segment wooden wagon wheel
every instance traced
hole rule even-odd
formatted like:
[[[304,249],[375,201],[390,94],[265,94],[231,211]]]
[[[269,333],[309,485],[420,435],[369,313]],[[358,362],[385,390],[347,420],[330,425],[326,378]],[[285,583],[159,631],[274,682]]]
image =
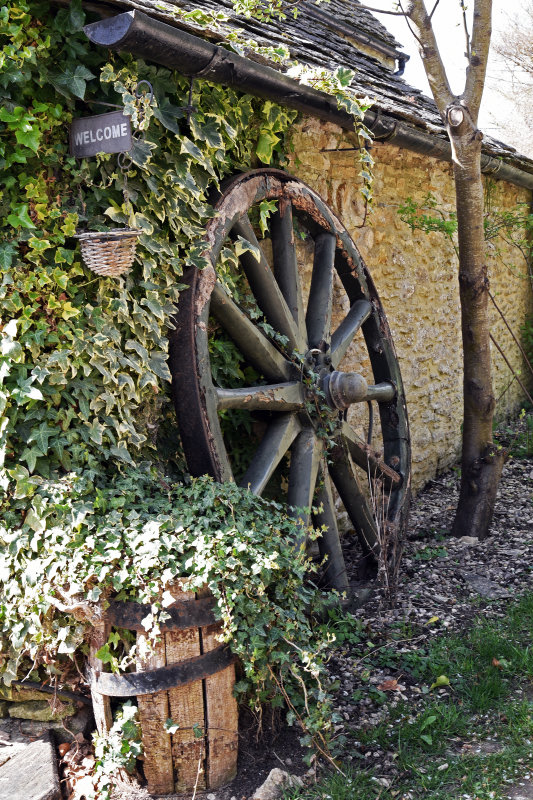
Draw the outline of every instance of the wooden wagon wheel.
[[[190,287],[181,296],[174,328],[170,333],[170,366],[173,377],[173,392],[183,446],[191,475],[209,474],[221,481],[234,479],[231,450],[225,442],[219,418],[230,409],[246,410],[262,420],[260,441],[238,483],[261,496],[281,463],[286,465],[285,476],[277,486],[286,488],[286,501],[291,508],[316,510],[298,513],[304,525],[310,522],[327,530],[319,540],[320,553],[328,556],[326,579],[331,586],[344,591],[348,585],[337,526],[332,481],[361,542],[366,563],[375,561],[380,547],[379,527],[384,525],[397,536],[405,518],[409,492],[410,451],[406,407],[400,372],[386,319],[374,286],[351,237],[327,204],[306,184],[277,169],[260,169],[235,177],[226,183],[204,237],[211,267],[188,271],[184,280]],[[252,385],[229,387],[215,384],[209,352],[209,336],[214,324],[231,338],[254,376]],[[239,305],[215,274],[222,247],[239,241],[240,265],[247,285],[248,301]],[[382,449],[380,453],[357,434],[346,418],[351,404],[374,404],[380,409],[374,427]],[[268,221],[271,252],[266,256],[254,232],[249,215],[264,200],[277,201]],[[305,311],[298,267],[298,237],[304,236],[313,249],[311,282]],[[339,369],[348,349],[361,350],[369,373],[365,376]],[[333,295],[339,285],[349,301],[349,310],[337,327],[332,325]],[[385,520],[377,521],[367,486],[379,478]]]

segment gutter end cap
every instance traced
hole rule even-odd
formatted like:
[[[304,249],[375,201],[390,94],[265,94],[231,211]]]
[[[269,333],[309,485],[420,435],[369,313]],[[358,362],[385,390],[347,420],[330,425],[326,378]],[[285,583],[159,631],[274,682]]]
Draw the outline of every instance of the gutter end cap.
[[[83,30],[90,41],[94,44],[102,46],[115,47],[119,46],[128,33],[135,20],[136,11],[132,10],[119,14],[115,16],[97,21],[84,26]]]

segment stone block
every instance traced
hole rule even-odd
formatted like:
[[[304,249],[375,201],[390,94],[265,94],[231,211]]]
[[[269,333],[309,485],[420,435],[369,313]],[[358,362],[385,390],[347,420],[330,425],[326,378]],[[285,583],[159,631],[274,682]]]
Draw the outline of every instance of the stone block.
[[[14,742],[24,741],[28,737],[35,738],[51,732],[56,743],[71,742],[81,734],[86,738],[90,738],[91,733],[95,727],[93,714],[91,706],[84,706],[75,715],[64,720],[42,721],[30,719],[11,718],[0,719],[0,736]]]
[[[38,740],[25,744],[5,763],[0,768],[0,797],[12,800],[60,800],[61,796],[60,787],[55,750],[49,733]]]
[[[62,708],[54,710],[51,705],[47,700],[31,700],[27,701],[10,703],[8,711],[11,718],[24,719],[45,722],[64,719],[75,714],[76,710],[72,703],[62,703]]]

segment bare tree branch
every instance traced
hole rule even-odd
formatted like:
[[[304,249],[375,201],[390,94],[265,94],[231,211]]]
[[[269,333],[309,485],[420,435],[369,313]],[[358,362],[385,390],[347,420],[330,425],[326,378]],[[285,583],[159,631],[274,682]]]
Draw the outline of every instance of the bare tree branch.
[[[462,12],[463,24],[465,34],[466,44],[466,56],[469,63],[471,56],[471,49],[470,36],[466,14],[466,8],[464,0],[460,0],[460,4]]]
[[[473,121],[476,125],[485,81],[491,34],[492,0],[475,0],[474,8],[470,58],[466,73],[466,82],[463,97],[466,104],[469,108]]]
[[[439,4],[440,0],[436,0],[432,10],[429,15],[429,19],[431,20]]]
[[[442,117],[446,122],[446,108],[455,99],[451,90],[443,63],[441,58],[430,18],[426,10],[423,0],[410,0],[406,13],[416,29],[416,36],[418,40],[428,79],[435,102]]]
[[[401,0],[398,0],[398,5],[399,3],[400,8],[404,14],[407,25],[412,35],[418,43],[420,49],[422,46],[422,42],[421,42],[412,26],[408,16],[405,12],[401,3]]]
[[[371,12],[376,13],[385,14],[395,16],[406,16],[403,11],[397,11],[381,9],[372,7],[362,4],[360,4],[360,7]]]

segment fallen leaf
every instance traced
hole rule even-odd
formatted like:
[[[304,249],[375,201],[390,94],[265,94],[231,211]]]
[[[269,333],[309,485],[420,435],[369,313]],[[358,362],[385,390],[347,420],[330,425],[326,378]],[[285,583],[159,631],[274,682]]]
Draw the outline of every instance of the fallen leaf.
[[[439,617],[437,616],[432,616],[428,621],[427,623],[428,625],[436,622],[439,621]]]
[[[377,686],[378,690],[385,691],[398,691],[398,679],[389,679]]]
[[[497,668],[502,669],[502,665],[500,661],[496,658],[494,656],[492,660],[492,665]]]
[[[450,681],[448,677],[444,675],[441,675],[437,677],[435,682],[431,685],[430,690],[441,687],[448,686],[450,685]]]

